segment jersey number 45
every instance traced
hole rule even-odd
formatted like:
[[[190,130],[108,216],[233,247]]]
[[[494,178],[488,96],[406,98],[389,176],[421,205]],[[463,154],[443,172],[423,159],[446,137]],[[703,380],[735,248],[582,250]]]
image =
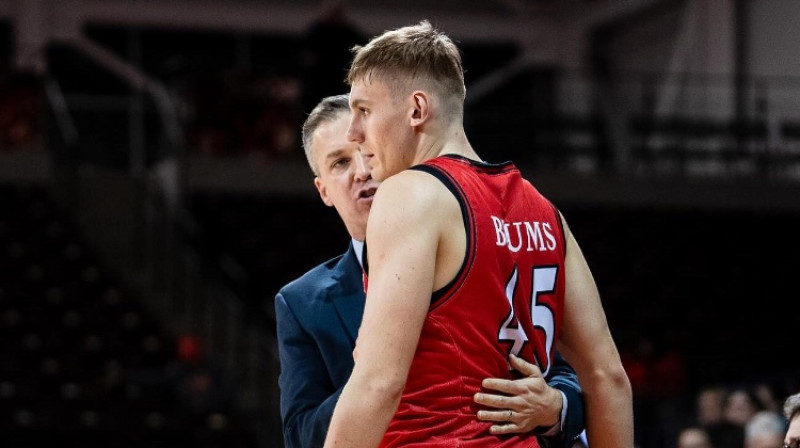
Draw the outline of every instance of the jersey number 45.
[[[544,295],[555,293],[556,280],[558,272],[558,265],[533,267],[531,271],[531,281],[530,296],[519,298],[521,300],[529,300],[530,318],[533,328],[543,332],[545,340],[545,353],[539,353],[534,349],[534,362],[538,365],[544,377],[549,372],[551,355],[555,332],[555,319],[552,309],[539,299]],[[518,271],[516,265],[505,289],[506,297],[510,307],[510,311],[498,332],[498,340],[502,342],[512,342],[509,353],[518,356],[529,339],[515,312],[515,296],[517,295]],[[524,290],[528,288],[520,288]]]

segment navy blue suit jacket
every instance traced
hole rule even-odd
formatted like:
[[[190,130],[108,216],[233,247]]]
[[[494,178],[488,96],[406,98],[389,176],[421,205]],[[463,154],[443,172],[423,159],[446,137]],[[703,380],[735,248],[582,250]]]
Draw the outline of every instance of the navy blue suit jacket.
[[[354,366],[352,353],[363,313],[365,298],[362,281],[362,271],[351,243],[347,252],[316,267],[281,289],[275,298],[278,342],[281,363],[280,386],[284,443],[287,448],[322,447],[336,402]],[[547,379],[550,385],[564,392],[568,402],[564,433],[564,442],[578,436],[584,427],[582,398],[575,371],[558,355]]]

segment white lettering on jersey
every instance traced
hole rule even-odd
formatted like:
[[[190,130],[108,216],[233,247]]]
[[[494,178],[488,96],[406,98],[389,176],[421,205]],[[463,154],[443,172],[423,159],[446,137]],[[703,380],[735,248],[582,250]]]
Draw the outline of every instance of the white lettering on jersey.
[[[548,222],[531,221],[531,222],[526,221],[507,223],[502,219],[495,216],[491,216],[492,222],[496,236],[496,246],[505,246],[512,252],[516,253],[524,246],[527,251],[554,251],[557,246],[556,239],[553,234],[552,229],[552,225]],[[522,228],[524,227],[525,231],[523,236]]]

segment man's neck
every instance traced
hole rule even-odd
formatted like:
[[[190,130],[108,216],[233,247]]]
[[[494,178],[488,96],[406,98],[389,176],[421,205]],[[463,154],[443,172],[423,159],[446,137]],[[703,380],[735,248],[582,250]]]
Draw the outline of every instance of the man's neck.
[[[463,128],[449,131],[452,137],[446,136],[442,139],[435,140],[428,142],[422,142],[421,147],[416,156],[413,165],[419,164],[431,159],[448,154],[452,154],[459,155],[472,160],[480,161],[481,159],[472,147],[466,137]]]

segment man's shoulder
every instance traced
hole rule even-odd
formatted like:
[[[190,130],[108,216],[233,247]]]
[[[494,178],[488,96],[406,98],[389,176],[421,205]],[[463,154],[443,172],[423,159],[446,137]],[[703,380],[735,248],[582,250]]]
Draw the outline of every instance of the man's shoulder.
[[[389,202],[393,207],[396,203],[419,204],[434,204],[442,198],[451,196],[445,182],[442,181],[442,176],[437,169],[430,170],[426,165],[417,165],[411,169],[407,169],[387,178],[382,182],[379,194],[386,198],[390,198]]]
[[[288,283],[279,290],[279,294],[285,297],[297,295],[304,296],[308,296],[309,292],[317,290],[321,284],[335,275],[338,266],[342,259],[347,254],[341,254],[326,261],[316,266],[295,279]]]

